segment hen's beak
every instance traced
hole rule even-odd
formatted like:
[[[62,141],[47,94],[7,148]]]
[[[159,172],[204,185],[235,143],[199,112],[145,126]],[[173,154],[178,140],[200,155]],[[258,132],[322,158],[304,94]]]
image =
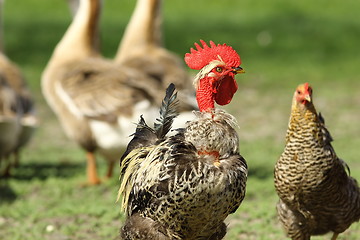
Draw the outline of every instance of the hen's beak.
[[[304,97],[305,100],[309,102],[313,101],[312,100],[310,95],[308,94],[307,93]]]
[[[234,67],[234,73],[238,74],[241,73],[245,73],[245,70],[244,69],[240,67],[236,67],[235,69]]]

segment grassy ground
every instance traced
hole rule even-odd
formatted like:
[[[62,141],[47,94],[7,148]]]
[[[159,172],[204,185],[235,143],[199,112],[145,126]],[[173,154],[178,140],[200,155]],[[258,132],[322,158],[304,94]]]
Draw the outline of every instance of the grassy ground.
[[[166,46],[181,56],[199,39],[225,42],[234,47],[240,54],[247,73],[238,77],[239,89],[236,98],[227,110],[237,117],[240,126],[241,152],[249,164],[249,176],[246,198],[239,210],[228,218],[229,231],[225,239],[286,239],[276,217],[275,206],[277,198],[273,185],[273,167],[284,146],[284,139],[293,91],[298,84],[307,81],[313,85],[316,105],[326,118],[328,126],[335,140],[334,146],[339,156],[347,161],[352,170],[352,175],[360,179],[359,144],[360,94],[360,46],[360,22],[358,18],[359,1],[354,0],[334,1],[297,1],[273,0],[269,1],[203,0],[171,0],[164,4]],[[55,117],[46,104],[40,92],[40,75],[54,47],[66,29],[71,18],[64,0],[13,0],[5,2],[4,13],[4,36],[7,55],[21,67],[36,98],[41,124],[33,140],[23,152],[21,166],[13,172],[14,177],[0,183],[0,239],[20,240],[116,239],[123,219],[115,200],[119,184],[116,176],[99,187],[88,188],[80,187],[85,178],[85,167],[84,154],[76,145],[65,138]],[[128,0],[106,0],[102,17],[102,48],[105,56],[112,57],[115,52],[135,2]],[[354,240],[360,237],[360,224],[356,223],[338,238]],[[99,160],[101,174],[105,172],[105,161]],[[315,239],[330,239],[329,235]]]

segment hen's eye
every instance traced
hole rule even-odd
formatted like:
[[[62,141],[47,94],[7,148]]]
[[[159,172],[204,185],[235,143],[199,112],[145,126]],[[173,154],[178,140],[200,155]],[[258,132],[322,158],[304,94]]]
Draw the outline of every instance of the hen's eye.
[[[301,94],[301,93],[298,89],[297,94]]]
[[[216,67],[216,71],[219,72],[219,73],[223,71],[223,68],[220,67]]]

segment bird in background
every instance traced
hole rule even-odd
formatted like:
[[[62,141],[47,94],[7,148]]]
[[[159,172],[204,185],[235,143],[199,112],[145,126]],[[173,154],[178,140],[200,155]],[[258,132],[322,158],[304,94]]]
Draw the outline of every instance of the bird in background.
[[[68,2],[69,8],[73,17],[75,16],[77,11],[79,7],[80,0],[65,0]]]
[[[139,69],[132,68],[119,64],[115,64],[113,60],[104,59],[99,52],[99,28],[98,23],[101,11],[102,2],[98,0],[80,0],[78,9],[72,22],[56,47],[42,75],[42,91],[46,100],[57,116],[67,136],[75,141],[86,151],[87,165],[87,183],[93,185],[101,182],[97,172],[96,157],[96,151],[107,159],[108,167],[106,177],[111,178],[115,163],[121,156],[130,140],[134,125],[137,121],[139,115],[143,114],[145,119],[154,119],[162,102],[158,99],[158,91],[156,87],[157,80],[148,76]]]
[[[35,106],[30,91],[27,86],[25,79],[19,67],[6,56],[3,44],[3,28],[2,19],[3,1],[0,1],[0,83],[0,163],[2,171],[0,175],[6,176],[10,176],[11,168],[19,166],[20,156],[21,149],[29,142],[32,137],[34,132],[38,125],[38,120],[35,113]]]
[[[356,180],[349,176],[350,172],[347,164],[337,156],[331,144],[333,139],[325,126],[324,118],[317,112],[313,103],[312,87],[306,83],[298,86],[293,96],[290,119],[286,137],[286,143],[284,151],[275,165],[274,178],[276,191],[280,199],[277,205],[278,216],[288,236],[294,240],[309,240],[311,236],[333,232],[332,240],[336,240],[338,235],[348,229],[350,225],[360,219],[360,189]]]
[[[174,53],[164,47],[163,30],[162,25],[163,21],[162,12],[163,0],[137,0],[136,5],[129,22],[126,27],[114,59],[116,63],[140,70],[150,77],[157,80],[156,85],[157,93],[158,101],[161,102],[163,93],[170,83],[175,83],[178,92],[179,104],[179,112],[189,111],[188,118],[193,115],[190,111],[197,109],[195,94],[192,84],[192,79],[186,68],[182,59]]]
[[[238,90],[234,75],[244,72],[240,66],[241,62],[239,56],[233,48],[224,44],[216,44],[210,40],[210,46],[205,42],[201,40],[201,46],[195,42],[196,50],[191,48],[191,53],[185,54],[185,60],[188,66],[199,71],[194,80],[199,111],[194,112],[196,118],[187,122],[185,128],[176,129],[172,128],[172,123],[178,114],[176,109],[177,105],[175,87],[172,83],[168,88],[160,112],[160,116],[156,120],[152,129],[141,116],[133,137],[121,159],[121,183],[118,196],[118,200],[122,197],[122,207],[126,214],[126,220],[121,230],[121,238],[126,240],[137,239],[181,239],[185,240],[200,239],[221,239],[225,236],[227,227],[224,221],[227,216],[237,210],[244,198],[247,176],[247,165],[245,159],[239,154],[239,138],[235,129],[237,125],[235,117],[216,107],[215,102],[220,105],[225,105],[230,103],[234,94]]]

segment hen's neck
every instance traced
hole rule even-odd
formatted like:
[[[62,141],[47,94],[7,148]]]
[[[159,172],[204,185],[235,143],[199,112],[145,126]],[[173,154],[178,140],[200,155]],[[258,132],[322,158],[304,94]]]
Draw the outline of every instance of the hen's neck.
[[[289,126],[287,136],[287,140],[288,142],[289,138],[296,137],[300,137],[300,138],[313,136],[313,139],[318,139],[318,135],[320,131],[319,126],[319,121],[317,113],[312,103],[307,106],[295,106],[293,105],[289,122]]]

